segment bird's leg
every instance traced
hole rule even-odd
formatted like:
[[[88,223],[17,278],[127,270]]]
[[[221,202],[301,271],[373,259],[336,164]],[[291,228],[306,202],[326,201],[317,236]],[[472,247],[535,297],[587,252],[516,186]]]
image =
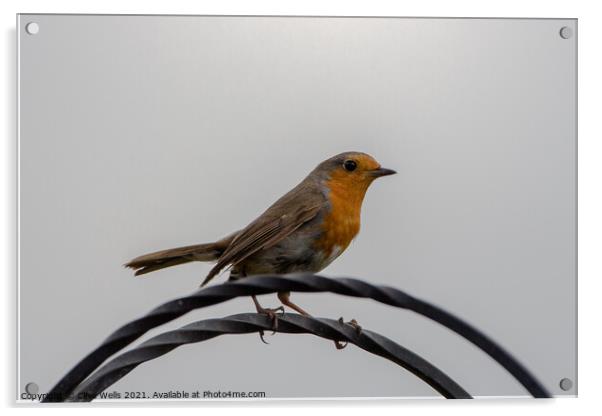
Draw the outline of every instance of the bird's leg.
[[[273,308],[265,308],[260,305],[255,295],[252,295],[252,299],[255,305],[256,309],[258,313],[267,315],[272,321],[272,328],[275,334],[278,327],[278,323],[277,312],[284,313],[284,308],[281,306],[277,308],[271,309]],[[260,330],[260,338],[264,343],[268,344],[263,337],[264,335],[263,330]]]
[[[297,305],[290,301],[290,292],[278,292],[278,298],[282,303],[283,305],[287,306],[296,311],[302,315],[309,317],[311,317],[311,315],[307,312]]]
[[[300,307],[294,303],[290,299],[290,292],[278,292],[278,297],[282,304],[289,307],[304,316],[311,317],[311,315]],[[335,347],[339,350],[345,348],[346,344],[344,344],[340,341],[334,339]]]
[[[279,311],[284,313],[284,309],[282,306],[274,309],[268,308],[263,308],[259,303],[257,299],[256,295],[251,295],[254,304],[257,312],[258,313],[267,315],[272,321],[272,328],[274,331],[273,333],[274,335],[278,326],[278,322],[276,313]],[[246,271],[244,266],[239,269],[237,274],[241,277],[246,277],[247,275]],[[263,343],[268,344],[264,338],[264,332],[261,328],[259,331],[260,338]],[[232,277],[232,271],[231,274]]]

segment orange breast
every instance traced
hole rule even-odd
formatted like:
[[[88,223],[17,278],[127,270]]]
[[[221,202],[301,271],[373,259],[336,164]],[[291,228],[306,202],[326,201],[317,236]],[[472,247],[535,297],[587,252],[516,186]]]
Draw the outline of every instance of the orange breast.
[[[361,184],[351,183],[336,176],[326,182],[329,189],[328,196],[331,208],[329,212],[325,217],[322,224],[323,235],[317,242],[317,248],[323,251],[327,259],[333,260],[332,256],[336,256],[346,249],[353,239],[358,234],[360,227],[360,221],[361,207],[367,187],[362,186]]]

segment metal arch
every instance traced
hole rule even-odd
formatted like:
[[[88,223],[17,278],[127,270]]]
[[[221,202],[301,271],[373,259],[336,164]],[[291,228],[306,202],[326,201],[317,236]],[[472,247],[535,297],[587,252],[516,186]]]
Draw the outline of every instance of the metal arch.
[[[242,334],[253,333],[264,330],[271,330],[272,322],[266,315],[247,313],[229,316],[221,319],[211,319],[198,321],[175,330],[163,333],[148,340],[137,347],[118,356],[103,366],[80,385],[66,401],[85,402],[93,400],[97,395],[126,375],[140,364],[157,358],[182,345],[205,341],[226,334]],[[372,331],[362,330],[359,334],[352,326],[330,319],[306,317],[298,314],[279,315],[277,332],[293,334],[311,334],[322,338],[349,342],[366,351],[394,362],[417,376],[446,398],[455,399],[470,399],[472,396],[444,373],[424,359],[389,339]]]
[[[290,291],[297,292],[329,292],[354,297],[369,298],[385,304],[413,311],[435,321],[457,333],[481,349],[508,371],[533,397],[542,398],[551,397],[543,386],[528,370],[503,348],[483,333],[457,317],[434,305],[411,296],[393,287],[374,285],[354,278],[340,278],[334,279],[312,274],[297,274],[295,275],[265,275],[248,277],[235,281],[200,289],[190,295],[170,301],[154,309],[144,316],[125,325],[114,332],[98,347],[86,356],[59,381],[44,398],[42,402],[55,402],[73,392],[76,387],[109,357],[141,336],[149,330],[179,317],[192,310],[220,303],[237,297]]]

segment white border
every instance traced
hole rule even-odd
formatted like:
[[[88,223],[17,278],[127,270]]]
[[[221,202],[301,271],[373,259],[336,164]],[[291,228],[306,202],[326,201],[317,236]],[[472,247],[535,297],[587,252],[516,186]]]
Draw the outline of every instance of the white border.
[[[20,307],[21,286],[20,282],[21,270],[20,266],[21,262],[20,251],[20,238],[21,234],[20,219],[20,165],[21,122],[20,117],[21,110],[20,105],[20,99],[21,95],[20,88],[20,63],[21,58],[20,49],[16,45],[16,101],[16,131],[17,135],[16,170],[17,180],[16,199],[16,225],[17,229],[16,242],[16,270],[17,274],[16,307],[17,316],[16,321],[17,342],[16,345],[16,363],[17,381],[16,390],[21,385],[20,370],[20,346],[21,342],[20,319],[21,312]],[[17,45],[20,44],[21,31],[17,29],[20,27],[20,16],[16,16],[16,37]]]

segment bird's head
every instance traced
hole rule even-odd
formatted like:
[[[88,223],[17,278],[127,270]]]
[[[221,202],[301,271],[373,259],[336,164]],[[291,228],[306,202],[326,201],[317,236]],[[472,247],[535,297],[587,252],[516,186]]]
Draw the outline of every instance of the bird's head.
[[[362,197],[372,182],[376,179],[385,176],[391,175],[397,173],[393,170],[384,168],[371,156],[365,153],[359,152],[345,152],[326,160],[319,165],[314,172],[322,179],[326,182],[327,186],[353,193],[361,194]]]

